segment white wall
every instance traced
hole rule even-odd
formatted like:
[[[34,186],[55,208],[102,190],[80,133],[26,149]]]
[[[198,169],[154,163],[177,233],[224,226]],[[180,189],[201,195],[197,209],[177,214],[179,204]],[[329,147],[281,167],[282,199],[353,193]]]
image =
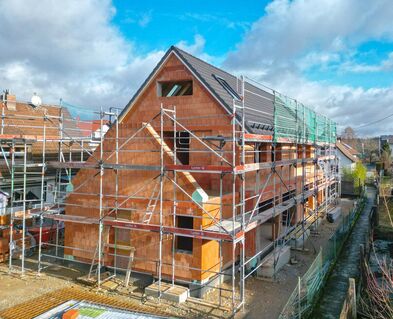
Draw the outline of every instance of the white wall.
[[[340,169],[347,168],[351,169],[351,170],[355,168],[356,163],[352,162],[348,157],[346,157],[339,149],[337,153],[340,163]]]

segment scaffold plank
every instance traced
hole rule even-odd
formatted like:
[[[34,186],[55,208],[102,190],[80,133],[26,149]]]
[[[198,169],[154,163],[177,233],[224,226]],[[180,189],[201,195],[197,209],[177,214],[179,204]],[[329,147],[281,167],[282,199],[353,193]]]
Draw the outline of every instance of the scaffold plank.
[[[62,168],[85,169],[100,169],[101,165],[97,162],[96,163],[84,162],[65,162],[51,161],[47,163],[47,167],[58,168]],[[105,169],[129,170],[155,171],[160,171],[160,166],[135,165],[123,164],[107,163],[103,163],[102,166]]]
[[[262,141],[270,142],[273,140],[273,136],[271,135],[264,135],[256,134],[246,133],[242,136],[244,136],[245,141],[251,141],[264,142]]]
[[[163,226],[151,224],[139,223],[127,220],[122,220],[110,218],[106,218],[102,221],[104,225],[111,226],[117,228],[133,229],[137,230],[146,231],[158,232],[161,230],[166,233],[202,239],[221,240],[227,241],[231,241],[235,238],[237,238],[242,235],[242,232],[236,232],[232,234],[218,231],[213,231],[208,229],[202,230],[189,229],[176,227],[167,226]],[[94,218],[81,216],[63,215],[49,215],[44,217],[59,221],[75,223],[86,224],[98,224],[100,219]]]
[[[203,165],[199,166],[193,165],[179,165],[172,164],[168,165],[164,165],[166,170],[177,171],[198,172],[213,173],[229,173],[233,171],[231,167],[227,166],[209,165]]]
[[[44,136],[37,135],[17,134],[0,134],[0,140],[19,140],[35,142],[41,139],[42,141],[44,138]],[[50,139],[54,139],[58,140],[59,138],[59,136],[46,136],[45,139],[50,140]]]

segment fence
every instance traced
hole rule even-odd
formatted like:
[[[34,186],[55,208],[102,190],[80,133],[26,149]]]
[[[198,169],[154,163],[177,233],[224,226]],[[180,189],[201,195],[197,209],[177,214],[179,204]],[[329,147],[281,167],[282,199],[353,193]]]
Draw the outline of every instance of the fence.
[[[330,238],[325,248],[320,250],[317,256],[308,270],[303,276],[298,278],[298,283],[291,295],[287,303],[284,307],[278,319],[296,319],[307,318],[310,314],[321,290],[325,282],[332,267],[336,261],[347,238],[357,218],[364,207],[366,200],[364,193],[358,202],[358,203],[350,212],[347,216],[344,216],[340,224],[337,228],[335,232]]]
[[[356,299],[356,283],[354,278],[349,278],[349,285],[346,298],[345,298],[341,313],[339,319],[356,318],[357,311],[356,304],[357,303]]]

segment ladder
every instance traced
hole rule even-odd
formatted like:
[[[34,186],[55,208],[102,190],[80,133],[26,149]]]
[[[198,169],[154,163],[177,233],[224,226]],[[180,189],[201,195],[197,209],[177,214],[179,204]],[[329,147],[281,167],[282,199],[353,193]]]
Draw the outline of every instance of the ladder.
[[[129,257],[126,274],[125,279],[125,287],[128,287],[130,279],[132,269],[131,269],[133,261],[134,261],[134,254],[136,249],[133,247],[128,247],[130,251]]]
[[[149,200],[145,214],[142,222],[146,224],[149,224],[151,220],[153,213],[157,205],[158,199],[159,201],[160,193],[159,182],[157,181],[153,189],[151,196]]]
[[[129,285],[132,269],[132,265],[134,260],[134,255],[136,250],[135,247],[130,246],[126,245],[116,244],[106,244],[105,247],[108,247],[114,249],[124,250],[128,250],[129,252],[128,260],[125,278],[124,283],[126,287]],[[115,259],[118,256],[115,250]]]
[[[89,271],[88,278],[87,276],[88,280],[90,280],[93,272],[94,265],[96,265],[95,274],[97,274],[98,268],[98,264],[95,264],[95,260],[97,259],[98,251],[98,244],[97,244],[93,258],[91,264]]]

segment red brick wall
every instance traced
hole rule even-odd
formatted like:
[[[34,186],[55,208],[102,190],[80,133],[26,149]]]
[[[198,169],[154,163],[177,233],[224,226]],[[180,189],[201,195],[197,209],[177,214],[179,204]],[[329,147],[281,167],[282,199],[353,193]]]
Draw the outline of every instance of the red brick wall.
[[[171,110],[176,105],[176,118],[186,127],[199,137],[220,135],[232,136],[231,117],[192,75],[175,56],[171,56],[138,99],[119,125],[120,146],[146,122],[150,122],[159,132],[160,124],[160,117],[150,120],[160,112],[160,104]],[[117,217],[142,222],[148,199],[126,200],[128,196],[137,192],[137,196],[150,198],[154,185],[153,179],[160,171],[140,171],[120,170],[117,175],[119,190],[119,203],[123,203]],[[193,254],[175,253],[176,268],[175,273],[177,279],[202,280],[209,277],[212,273],[188,269],[188,267],[207,269],[218,271],[219,259],[219,242],[197,239],[193,239]],[[88,169],[81,169],[73,181],[75,191],[67,200],[66,214],[93,217],[99,217],[99,171]],[[130,230],[128,235],[123,233],[119,244],[136,247],[133,269],[156,275],[158,257],[159,233]],[[90,261],[96,247],[98,238],[98,226],[66,223],[65,238],[65,246],[72,247],[65,250],[65,254],[74,256],[77,260]],[[119,162],[125,164],[160,165],[160,146],[145,129],[130,142],[125,144],[119,153]],[[156,81],[193,80],[193,96],[157,97]],[[177,214],[194,216],[194,228],[198,229],[211,223],[211,219],[193,204],[185,203],[190,199],[178,189],[176,193],[177,207]],[[213,154],[199,141],[192,139],[190,146],[190,165],[221,165],[221,159]],[[116,171],[106,169],[103,178],[103,212],[108,213],[113,206],[116,180]],[[164,188],[163,219],[165,225],[173,225],[173,215],[174,185],[165,179]],[[192,174],[207,194],[214,196],[219,195],[220,174]],[[288,186],[294,188],[296,183],[300,193],[302,168],[278,167],[277,171]],[[164,235],[163,246],[163,276],[170,277],[172,273],[172,235]],[[115,126],[106,133],[104,144],[104,160],[115,163]],[[265,189],[262,201],[272,198],[274,192],[280,203],[282,194],[288,191],[276,176],[276,182],[271,178]],[[292,145],[283,144],[278,146],[282,160],[296,158],[296,151],[299,157],[303,154]],[[255,252],[255,231],[246,235],[246,254],[251,257]],[[256,192],[256,173],[247,173],[247,196]],[[229,219],[232,215],[232,195],[227,195],[223,201],[223,216]],[[223,264],[229,264],[232,260],[232,244],[223,242]],[[223,194],[231,194],[233,181],[229,174],[222,177]],[[179,172],[177,181],[188,194],[192,194],[193,188]],[[215,217],[218,213],[219,202],[215,198],[212,204],[206,204],[205,208]],[[269,175],[270,169],[259,171],[259,182],[262,187]],[[227,143],[224,148],[226,159],[232,163],[232,143]],[[164,128],[167,133],[173,130],[173,122],[165,117]],[[106,241],[114,244],[115,232],[104,233]],[[150,223],[159,224],[158,206]],[[250,151],[246,158],[246,163],[254,162],[251,144]],[[246,202],[246,210],[251,210],[255,204],[255,199]],[[107,254],[104,261],[109,265],[113,265],[114,259]],[[164,155],[164,163],[172,164],[173,160]],[[117,251],[118,254],[128,256],[128,251]],[[311,148],[307,148],[308,157],[313,153]],[[240,180],[236,180],[236,189],[239,190]],[[99,148],[94,154],[95,158],[99,158]],[[104,251],[113,254],[114,250],[109,248]],[[239,256],[238,246],[234,255]],[[173,177],[173,173],[168,173],[168,177]],[[89,162],[96,161],[90,157]],[[235,163],[239,164],[239,156]],[[270,154],[265,159],[270,160]]]

